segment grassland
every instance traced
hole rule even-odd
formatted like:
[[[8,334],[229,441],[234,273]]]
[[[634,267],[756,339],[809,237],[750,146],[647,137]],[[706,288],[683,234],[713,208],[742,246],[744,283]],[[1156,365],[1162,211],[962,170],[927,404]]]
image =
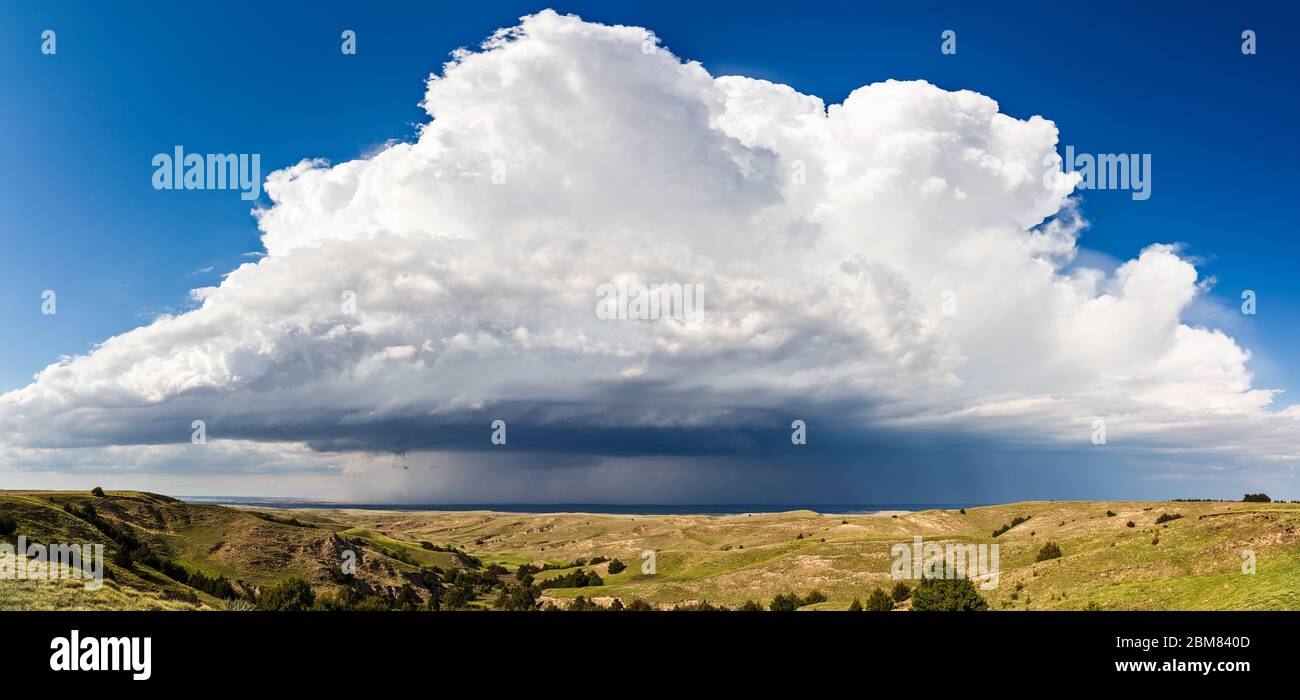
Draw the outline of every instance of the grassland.
[[[893,585],[890,548],[918,536],[937,543],[999,544],[1001,573],[998,588],[982,592],[993,610],[1054,610],[1099,607],[1105,610],[1300,609],[1300,504],[1216,502],[1030,502],[957,510],[932,510],[896,515],[835,515],[805,511],[727,516],[669,516],[346,510],[252,510],[182,503],[152,494],[113,491],[105,499],[81,493],[0,492],[0,512],[16,513],[20,531],[45,542],[97,542],[104,534],[62,509],[68,503],[92,503],[96,511],[129,526],[159,551],[189,570],[230,579],[243,590],[256,590],[297,575],[323,591],[339,585],[336,571],[341,551],[353,547],[365,552],[359,577],[378,595],[424,595],[419,574],[436,569],[445,578],[458,569],[528,564],[557,566],[598,557],[622,560],[628,568],[612,575],[607,562],[581,567],[598,572],[605,585],[581,588],[545,588],[543,599],[559,606],[580,595],[602,602],[642,600],[662,609],[696,601],[737,607],[746,600],[767,601],[778,593],[820,591],[828,600],[805,609],[846,609],[852,600]],[[112,568],[115,578],[93,596],[73,589],[70,582],[0,581],[0,609],[198,609],[218,607],[221,602],[145,568]],[[1061,558],[1036,562],[1038,551],[1050,540],[1061,547]],[[537,573],[538,583],[573,571],[570,567]],[[655,573],[641,572],[645,551],[654,551]],[[1254,553],[1255,574],[1243,574],[1243,552]],[[995,538],[991,533],[1019,517],[1028,519]],[[1183,517],[1157,524],[1163,513]],[[472,605],[488,606],[487,594]]]
[[[817,609],[842,609],[877,587],[890,588],[891,547],[919,535],[935,543],[999,543],[1001,574],[997,589],[983,592],[994,610],[1082,609],[1090,603],[1112,610],[1300,609],[1300,504],[1209,502],[1027,502],[957,511],[933,510],[892,516],[844,516],[807,511],[731,516],[664,516],[455,512],[316,511],[313,516],[350,522],[392,538],[455,544],[487,562],[560,564],[599,556],[621,559],[628,567],[617,575],[608,574],[608,563],[585,567],[599,572],[606,584],[598,588],[546,589],[547,597],[562,599],[580,595],[629,600],[639,598],[662,607],[698,600],[735,607],[747,600],[767,601],[777,593],[819,590],[829,599]],[[1035,556],[1047,541],[1057,542],[1063,557],[1038,563]],[[642,552],[655,551],[655,575],[642,574]],[[1256,574],[1242,574],[1243,551],[1255,552]],[[1018,517],[1030,519],[994,539],[991,532]],[[1164,512],[1184,516],[1158,525],[1155,521]],[[537,580],[564,574],[566,570],[544,571]]]

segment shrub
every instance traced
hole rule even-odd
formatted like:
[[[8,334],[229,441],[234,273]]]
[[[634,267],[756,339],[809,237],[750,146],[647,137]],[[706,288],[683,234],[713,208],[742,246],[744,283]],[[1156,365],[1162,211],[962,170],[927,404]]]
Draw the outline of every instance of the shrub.
[[[620,573],[626,569],[626,565],[619,559],[613,559],[608,566],[608,573],[612,575]]]
[[[911,588],[905,583],[899,580],[892,590],[891,595],[892,599],[896,602],[901,602],[910,598],[912,593]]]
[[[1018,516],[1009,523],[1005,524],[992,532],[992,536],[995,538],[1015,527],[1029,520],[1031,516]]]
[[[1243,502],[1258,502],[1267,503],[1271,502],[1270,497],[1263,493],[1258,493],[1254,494],[1248,493],[1243,496]]]
[[[132,564],[131,555],[130,551],[122,547],[118,547],[114,552],[111,561],[115,565],[122,568],[130,568]]]
[[[513,611],[532,610],[537,607],[537,598],[540,592],[536,587],[528,585],[513,586],[503,589],[493,605],[499,609]]]
[[[549,579],[540,583],[540,588],[577,588],[603,585],[603,580],[596,572],[580,569],[569,573]]]
[[[1180,513],[1164,513],[1157,517],[1155,524],[1160,524],[1179,519],[1183,517]]]
[[[1095,601],[1089,601],[1083,608],[1084,611],[1099,611],[1103,610],[1102,606]]]
[[[848,608],[848,612],[854,612],[863,611],[863,607],[860,599],[855,597]]]
[[[967,514],[964,508],[961,508],[959,511],[960,514],[965,515]]]
[[[867,611],[887,612],[893,610],[893,600],[884,590],[877,588],[871,594],[868,598],[865,607]]]
[[[1113,511],[1109,510],[1106,511],[1106,516],[1109,517],[1113,517],[1117,514]]]
[[[7,537],[13,534],[17,528],[17,522],[15,517],[6,513],[0,513],[0,537]]]
[[[1135,523],[1131,520],[1127,522],[1126,527],[1130,528],[1134,528],[1135,527]]]
[[[724,606],[716,606],[706,601],[700,601],[702,602],[681,604],[674,607],[672,611],[702,611],[706,612],[723,611],[729,610]]]
[[[739,609],[740,611],[749,612],[760,612],[764,610],[762,604],[752,600],[747,600]]]
[[[440,606],[452,609],[458,609],[466,607],[473,596],[470,590],[460,585],[453,585],[446,589],[440,599]]]
[[[779,594],[773,598],[769,606],[770,611],[793,611],[800,607],[801,602],[800,598],[791,593]]]
[[[1058,558],[1062,556],[1061,550],[1055,542],[1049,541],[1041,548],[1035,560],[1040,562]]]
[[[105,493],[102,487],[96,486],[91,491],[92,495],[96,497],[104,497]]]
[[[626,607],[626,610],[631,611],[650,611],[654,609],[643,599],[636,598]]]
[[[263,610],[278,611],[299,611],[312,609],[316,597],[308,581],[299,577],[292,577],[278,584],[263,594],[258,603]]]
[[[988,609],[988,604],[978,592],[973,582],[966,578],[956,578],[952,579],[923,579],[913,592],[912,603],[912,610],[935,611],[982,611]]]

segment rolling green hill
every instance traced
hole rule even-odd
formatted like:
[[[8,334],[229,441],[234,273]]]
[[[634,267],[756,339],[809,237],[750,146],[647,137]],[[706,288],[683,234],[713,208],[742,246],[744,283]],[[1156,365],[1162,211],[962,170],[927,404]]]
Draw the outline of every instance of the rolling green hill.
[[[223,598],[254,597],[269,587],[293,577],[306,579],[315,590],[325,594],[341,592],[348,584],[366,595],[388,600],[426,601],[436,587],[422,566],[392,557],[365,537],[345,535],[350,526],[323,518],[305,520],[302,516],[187,503],[155,494],[119,491],[97,497],[85,492],[26,492],[0,491],[0,513],[12,516],[18,522],[10,543],[20,534],[37,543],[105,544],[108,580],[100,592],[83,591],[80,581],[0,581],[0,608],[59,609],[70,607],[89,609],[195,609],[221,607]],[[164,564],[147,561],[121,562],[125,533]],[[197,575],[229,583],[236,595],[218,596],[185,580]],[[346,550],[358,553],[354,579],[347,582],[341,574]]]
[[[290,578],[304,578],[321,597],[364,598],[374,607],[429,608],[440,595],[448,607],[491,607],[501,591],[517,584],[512,571],[523,564],[548,568],[534,574],[543,603],[563,608],[579,595],[604,605],[642,600],[662,609],[702,601],[737,608],[748,599],[766,603],[779,593],[820,591],[827,599],[803,609],[847,609],[850,601],[893,586],[891,547],[918,536],[937,543],[998,544],[1001,550],[998,588],[981,592],[993,610],[1300,609],[1300,504],[1215,502],[1031,502],[949,511],[844,516],[807,511],[729,516],[667,516],[344,510],[256,510],[186,503],[147,492],[0,492],[0,514],[14,517],[18,533],[38,542],[101,543],[107,547],[111,580],[92,593],[73,581],[0,581],[0,609],[213,609],[231,606],[226,597],[257,601],[266,590]],[[552,587],[555,579],[580,569],[597,572],[604,585],[576,588]],[[161,563],[123,559],[122,533],[128,533]],[[340,575],[346,551],[358,554],[355,576]],[[1035,561],[1049,540],[1060,546],[1060,558]],[[227,582],[234,593],[215,593],[203,580]],[[654,551],[654,574],[642,573],[643,553]],[[1241,571],[1246,552],[1254,552],[1255,574]],[[627,565],[623,572],[609,573],[610,558]],[[1019,517],[1028,519],[994,536]]]

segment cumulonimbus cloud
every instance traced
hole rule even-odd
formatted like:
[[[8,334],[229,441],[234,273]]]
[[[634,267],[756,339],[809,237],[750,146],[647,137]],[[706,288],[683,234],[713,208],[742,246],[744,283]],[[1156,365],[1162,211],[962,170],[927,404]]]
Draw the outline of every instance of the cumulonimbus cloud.
[[[1003,426],[1046,440],[1086,442],[1091,418],[1111,415],[1133,435],[1187,439],[1208,421],[1294,437],[1294,417],[1268,412],[1275,392],[1252,387],[1246,352],[1224,333],[1181,321],[1204,282],[1175,246],[1156,242],[1112,272],[1073,265],[1082,221],[1071,198],[1076,176],[1042,170],[1059,139],[1052,121],[1008,117],[990,97],[914,81],[862,86],[835,106],[781,84],[735,76],[717,77],[669,52],[644,28],[599,25],[546,11],[494,35],[477,52],[461,51],[428,81],[424,105],[430,117],[413,143],[395,143],[368,157],[335,165],[309,159],[267,177],[271,206],[256,213],[267,255],[230,272],[219,286],[193,291],[197,308],[108,339],[90,353],[51,364],[28,386],[0,396],[0,443],[21,451],[190,442],[191,420],[204,419],[213,438],[310,445],[320,452],[395,452],[486,443],[488,420],[557,430],[597,453],[621,430],[785,429],[793,409],[835,416],[841,424],[903,429],[915,425]],[[597,318],[596,289],[608,282],[699,285],[704,313],[694,320],[624,321]]]

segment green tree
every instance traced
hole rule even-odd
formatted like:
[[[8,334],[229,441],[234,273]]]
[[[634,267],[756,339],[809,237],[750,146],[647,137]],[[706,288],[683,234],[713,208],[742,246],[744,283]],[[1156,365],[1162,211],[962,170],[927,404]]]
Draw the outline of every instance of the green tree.
[[[852,601],[848,609],[849,612],[858,612],[864,610],[860,599],[855,597]]]
[[[264,610],[275,611],[299,611],[312,609],[316,597],[308,581],[299,577],[292,577],[274,586],[261,596],[258,602],[260,607]]]
[[[534,610],[537,606],[537,599],[540,592],[537,588],[527,585],[521,585],[504,588],[494,603],[497,609],[513,611]]]
[[[91,491],[92,495],[98,497],[104,497],[105,493],[102,487],[96,486]]]
[[[880,588],[876,588],[871,593],[865,605],[866,611],[887,612],[893,609],[894,603],[890,595]]]
[[[620,573],[626,569],[626,565],[619,559],[613,559],[608,566],[608,573],[612,575]]]
[[[1041,548],[1036,557],[1036,561],[1040,562],[1058,558],[1063,556],[1059,547],[1054,541],[1049,541]]]
[[[748,600],[740,607],[740,611],[749,612],[758,612],[764,610],[763,606],[757,602],[752,600]]]
[[[774,611],[792,611],[797,610],[802,601],[795,595],[791,593],[779,594],[773,598],[769,606],[769,610]]]
[[[899,580],[891,591],[891,596],[895,602],[902,602],[910,598],[912,593],[911,588],[905,583]]]
[[[952,579],[923,579],[913,592],[912,603],[912,610],[949,611],[978,611],[987,610],[988,604],[978,592],[973,582],[966,578],[956,578]]]
[[[465,587],[460,585],[453,585],[446,589],[441,599],[441,605],[449,609],[458,609],[466,607],[473,596],[472,592]]]

